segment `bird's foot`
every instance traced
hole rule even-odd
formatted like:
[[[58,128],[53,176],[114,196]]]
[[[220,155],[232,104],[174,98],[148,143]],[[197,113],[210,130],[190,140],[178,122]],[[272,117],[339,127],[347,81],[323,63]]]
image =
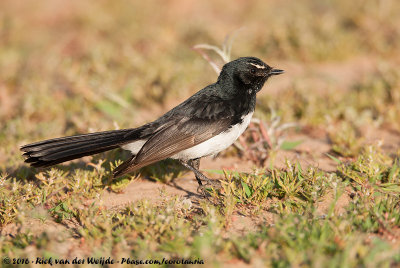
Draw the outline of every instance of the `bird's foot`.
[[[204,178],[203,181],[207,182],[198,186],[197,191],[200,195],[201,194],[206,197],[210,197],[212,192],[217,191],[221,188],[221,186],[220,182],[216,180],[212,180],[208,178],[205,180]]]

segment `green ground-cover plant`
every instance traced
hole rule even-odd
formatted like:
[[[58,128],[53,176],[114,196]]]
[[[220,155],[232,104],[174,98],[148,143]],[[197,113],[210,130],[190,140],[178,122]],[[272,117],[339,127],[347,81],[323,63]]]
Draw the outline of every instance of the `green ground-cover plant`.
[[[7,0],[0,3],[0,249],[2,256],[25,258],[45,257],[62,258],[110,256],[140,258],[202,258],[208,266],[247,263],[254,266],[293,267],[395,267],[400,265],[399,230],[400,220],[399,177],[400,82],[398,67],[398,53],[400,30],[400,4],[396,1],[247,1],[228,6],[225,1],[183,3],[179,1],[167,3],[165,8],[152,1],[104,1],[89,4],[83,1],[49,2],[45,5],[29,0],[22,4]],[[249,173],[214,170],[221,183],[221,189],[210,189],[208,199],[175,196],[156,192],[158,202],[150,199],[109,209],[104,206],[101,196],[108,191],[120,194],[132,183],[138,183],[136,173],[112,182],[109,173],[126,154],[116,151],[42,170],[31,168],[24,164],[18,149],[20,145],[42,139],[87,132],[138,126],[155,118],[204,86],[215,81],[216,73],[190,48],[198,44],[220,44],[226,34],[245,26],[236,36],[233,51],[227,46],[221,51],[232,58],[255,55],[287,71],[280,81],[273,81],[258,96],[256,116],[259,120],[237,145],[219,158],[244,156],[259,166]],[[187,174],[170,161],[141,170],[140,177],[157,181],[157,186],[172,185],[173,179]],[[309,165],[299,164],[292,156],[304,157],[300,148],[306,138],[325,142],[330,147]],[[283,168],[273,167],[274,157],[285,149],[292,154]],[[382,146],[371,146],[365,134],[367,127],[379,138],[389,133]],[[336,165],[328,171],[316,166],[327,159]],[[241,219],[245,227],[237,231]],[[266,140],[263,130],[272,138]],[[287,137],[302,135],[301,139]]]

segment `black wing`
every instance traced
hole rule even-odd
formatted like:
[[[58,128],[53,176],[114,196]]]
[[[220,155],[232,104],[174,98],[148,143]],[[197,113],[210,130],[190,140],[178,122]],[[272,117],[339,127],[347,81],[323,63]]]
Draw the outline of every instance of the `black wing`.
[[[159,119],[152,123],[158,126],[157,131],[151,135],[136,156],[133,156],[128,160],[114,170],[114,178],[140,168],[170,157],[184,150],[199,144],[227,130],[233,124],[240,122],[241,118],[237,115],[232,107],[232,102],[216,97],[218,96],[204,94],[204,96],[197,94],[187,100],[167,113]]]

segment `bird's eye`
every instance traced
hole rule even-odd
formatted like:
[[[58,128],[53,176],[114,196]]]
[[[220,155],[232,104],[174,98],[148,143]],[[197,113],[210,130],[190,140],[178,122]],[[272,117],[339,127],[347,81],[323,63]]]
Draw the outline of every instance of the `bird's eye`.
[[[250,70],[251,74],[255,74],[256,72],[257,71],[253,68]]]

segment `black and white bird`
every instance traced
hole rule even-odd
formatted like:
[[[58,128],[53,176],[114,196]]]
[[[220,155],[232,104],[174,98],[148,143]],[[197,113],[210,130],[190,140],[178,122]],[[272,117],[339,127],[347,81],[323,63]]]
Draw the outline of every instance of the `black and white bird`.
[[[46,167],[85,156],[91,155],[118,148],[129,150],[133,155],[113,171],[113,176],[117,177],[167,158],[177,159],[187,168],[194,172],[199,185],[202,185],[202,180],[210,180],[199,171],[200,159],[206,156],[214,155],[230,146],[242,134],[249,124],[256,106],[256,96],[270,76],[282,74],[283,70],[272,68],[256,57],[241,57],[224,65],[216,82],[204,88],[156,120],[136,128],[100,132],[57,138],[25,145],[20,148],[26,158],[25,161],[34,167]]]

